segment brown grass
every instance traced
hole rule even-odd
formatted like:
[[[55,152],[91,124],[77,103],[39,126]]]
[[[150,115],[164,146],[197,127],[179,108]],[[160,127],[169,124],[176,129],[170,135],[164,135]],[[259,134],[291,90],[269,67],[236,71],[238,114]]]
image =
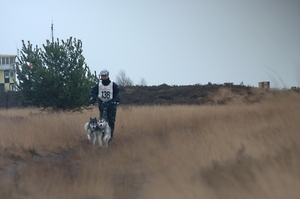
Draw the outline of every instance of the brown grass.
[[[99,116],[97,107],[91,110],[76,114],[60,113],[41,113],[36,109],[18,109],[0,110],[0,156],[0,198],[72,198],[105,199],[114,198],[118,199],[137,198],[149,199],[158,198],[168,199],[221,198],[300,198],[300,95],[294,92],[263,92],[259,91],[257,95],[264,95],[264,101],[256,104],[243,104],[240,99],[230,105],[222,106],[190,106],[186,105],[158,106],[122,106],[118,107],[115,135],[115,139],[108,149],[101,149],[88,143],[83,128],[84,123],[91,117]],[[222,89],[215,99],[220,101],[220,96],[227,98],[233,95]]]

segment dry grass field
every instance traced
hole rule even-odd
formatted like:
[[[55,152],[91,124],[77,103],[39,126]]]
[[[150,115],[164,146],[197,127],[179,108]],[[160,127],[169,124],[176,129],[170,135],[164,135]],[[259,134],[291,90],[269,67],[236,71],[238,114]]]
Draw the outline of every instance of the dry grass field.
[[[99,116],[97,107],[82,113],[41,113],[35,108],[0,110],[0,198],[33,199],[140,199],[227,199],[232,198],[279,199],[284,198],[289,199],[300,198],[300,94],[293,92],[264,92],[264,100],[258,103],[246,104],[237,100],[230,104],[221,106],[211,105],[200,106],[190,105],[150,106],[119,106],[117,116],[115,138],[107,150],[88,144],[83,126],[91,117]],[[215,97],[230,97],[230,93],[223,92]]]

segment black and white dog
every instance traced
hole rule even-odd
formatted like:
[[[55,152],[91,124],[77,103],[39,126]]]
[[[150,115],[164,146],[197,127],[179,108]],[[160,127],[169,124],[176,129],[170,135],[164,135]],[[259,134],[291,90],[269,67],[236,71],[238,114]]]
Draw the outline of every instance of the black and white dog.
[[[97,118],[90,118],[90,121],[88,122],[84,125],[84,129],[86,130],[87,134],[88,141],[89,140],[91,141],[93,137],[94,139],[93,144],[95,144],[95,140],[97,132],[98,131],[99,131],[98,125],[98,121]]]
[[[101,117],[98,121],[97,118],[90,118],[90,121],[85,124],[84,127],[87,133],[87,137],[93,144],[93,145],[95,144],[97,139],[98,139],[100,148],[101,147],[108,147],[108,144],[111,137],[111,129],[108,123],[105,119],[101,119]]]

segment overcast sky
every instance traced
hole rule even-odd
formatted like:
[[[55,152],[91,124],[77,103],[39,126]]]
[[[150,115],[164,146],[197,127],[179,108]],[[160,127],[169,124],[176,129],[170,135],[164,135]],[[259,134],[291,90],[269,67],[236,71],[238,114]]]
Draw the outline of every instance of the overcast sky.
[[[271,87],[284,88],[282,87],[300,86],[300,0],[135,0],[15,0],[0,0],[1,9],[0,13],[1,23],[0,54],[17,54],[17,48],[21,49],[22,40],[29,41],[34,45],[41,47],[45,44],[47,39],[51,39],[51,26],[52,20],[54,25],[54,37],[64,41],[72,36],[83,41],[83,54],[90,69],[98,73],[104,68],[110,71],[110,78],[114,81],[120,70],[124,70],[126,74],[135,84],[139,84],[144,77],[148,86],[159,85],[165,83],[169,85],[185,85],[232,82],[239,85],[242,81],[245,85],[258,86],[259,81],[271,81]]]

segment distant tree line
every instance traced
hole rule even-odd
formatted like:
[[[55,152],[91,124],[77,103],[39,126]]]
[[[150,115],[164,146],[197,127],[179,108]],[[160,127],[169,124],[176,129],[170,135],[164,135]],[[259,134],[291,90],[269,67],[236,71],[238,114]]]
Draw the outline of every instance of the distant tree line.
[[[210,84],[202,85],[197,84],[193,85],[177,86],[172,86],[165,84],[160,85],[156,86],[142,86],[138,85],[132,86],[120,86],[121,99],[120,106],[135,105],[170,105],[174,104],[203,105],[209,104],[211,105],[216,104],[223,105],[228,103],[233,100],[238,99],[245,103],[251,103],[258,102],[265,97],[263,94],[260,94],[256,91],[253,92],[252,87],[241,85],[236,85],[224,83],[225,84],[216,84],[208,83]],[[13,90],[9,92],[0,92],[0,108],[24,107],[21,104],[21,91],[14,92]]]

